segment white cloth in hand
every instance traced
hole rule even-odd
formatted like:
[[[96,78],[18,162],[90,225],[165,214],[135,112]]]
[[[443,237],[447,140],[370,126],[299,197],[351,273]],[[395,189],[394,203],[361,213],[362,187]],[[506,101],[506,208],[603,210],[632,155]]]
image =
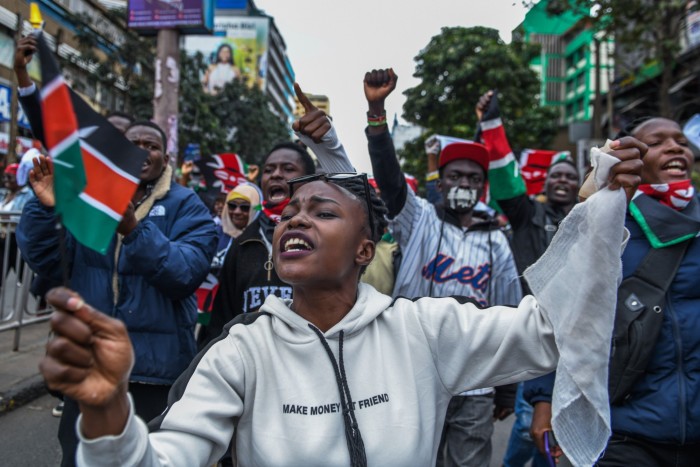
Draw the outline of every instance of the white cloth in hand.
[[[544,308],[554,328],[555,338],[560,355],[553,395],[552,428],[564,452],[575,466],[594,464],[605,447],[611,432],[608,392],[608,364],[618,287],[621,276],[620,248],[625,242],[624,220],[627,202],[624,191],[603,188],[607,183],[610,168],[620,161],[594,147],[592,154],[596,187],[600,189],[585,202],[577,205],[562,222],[547,251],[524,275],[540,305]]]

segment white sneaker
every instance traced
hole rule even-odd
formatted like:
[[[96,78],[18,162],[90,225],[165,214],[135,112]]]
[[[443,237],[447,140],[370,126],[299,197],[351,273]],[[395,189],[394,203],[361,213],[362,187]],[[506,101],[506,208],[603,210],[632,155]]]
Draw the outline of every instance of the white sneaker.
[[[64,402],[60,402],[57,406],[52,409],[52,415],[55,417],[61,417],[63,412],[64,406]]]

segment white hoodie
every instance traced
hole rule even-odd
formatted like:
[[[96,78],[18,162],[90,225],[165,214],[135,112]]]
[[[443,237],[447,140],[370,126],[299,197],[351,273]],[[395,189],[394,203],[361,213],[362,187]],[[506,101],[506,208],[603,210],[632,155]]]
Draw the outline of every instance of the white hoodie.
[[[269,295],[259,314],[231,327],[230,334],[215,344],[187,371],[184,394],[165,411],[159,430],[148,435],[146,425],[132,413],[122,435],[91,440],[81,439],[77,463],[90,466],[157,465],[189,466],[214,464],[224,453],[235,431],[235,456],[240,466],[350,466],[338,379],[332,362],[317,332],[312,329],[310,323],[289,309],[290,302]],[[323,335],[346,378],[369,466],[434,466],[447,405],[451,397],[465,390],[507,384],[545,374],[555,368],[558,356],[550,321],[533,297],[527,296],[517,308],[497,307],[485,310],[453,298],[423,298],[416,301],[392,299],[361,283],[357,302],[343,320]],[[339,346],[343,332],[341,365]]]

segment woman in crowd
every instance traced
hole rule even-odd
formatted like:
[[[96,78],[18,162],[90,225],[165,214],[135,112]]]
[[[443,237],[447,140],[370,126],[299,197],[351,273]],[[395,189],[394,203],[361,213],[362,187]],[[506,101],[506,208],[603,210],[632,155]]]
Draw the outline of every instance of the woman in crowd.
[[[360,275],[373,258],[376,244],[386,227],[385,208],[370,188],[365,175],[313,175],[289,181],[291,200],[282,211],[272,241],[273,259],[278,276],[293,287],[294,301],[269,295],[259,313],[242,315],[192,363],[172,391],[169,408],[152,423],[152,434],[133,413],[126,383],[134,358],[124,324],[96,311],[68,289],[53,289],[49,299],[58,310],[52,319],[53,336],[40,367],[50,387],[80,401],[82,415],[78,428],[82,441],[77,460],[84,465],[210,465],[222,456],[235,432],[235,452],[239,465],[434,465],[446,407],[451,397],[463,390],[514,382],[548,372],[555,366],[558,354],[548,314],[533,297],[526,297],[517,308],[483,309],[455,298],[392,299],[359,282]],[[620,163],[612,170],[613,185],[638,184],[636,160]]]
[[[28,200],[32,197],[32,193],[30,187],[25,184],[19,185],[17,177],[19,166],[18,162],[7,166],[4,171],[3,178],[4,186],[6,190],[2,199],[0,202],[0,211],[21,211]]]
[[[221,214],[221,224],[218,228],[219,232],[219,241],[216,254],[212,265],[217,271],[222,267],[224,260],[233,240],[239,236],[245,228],[253,222],[258,216],[260,211],[256,209],[261,203],[262,192],[256,185],[247,183],[238,185],[226,195],[225,202]]]
[[[211,94],[216,94],[221,91],[225,85],[240,76],[240,72],[234,63],[234,55],[232,47],[228,44],[221,44],[217,50],[215,61],[208,68],[202,81],[206,91]]]

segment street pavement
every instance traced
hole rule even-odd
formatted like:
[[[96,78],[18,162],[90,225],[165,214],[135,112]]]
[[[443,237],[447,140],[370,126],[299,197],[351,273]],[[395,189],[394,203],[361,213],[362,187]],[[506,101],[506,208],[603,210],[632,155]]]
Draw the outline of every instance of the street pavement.
[[[11,467],[52,467],[60,465],[61,451],[56,434],[58,429],[59,419],[51,415],[51,411],[58,401],[47,393],[40,397],[0,416],[0,465]]]
[[[0,332],[0,415],[7,411],[31,401],[46,393],[43,381],[39,374],[38,365],[45,351],[45,345],[49,331],[49,321],[45,321],[22,327],[20,333],[19,347],[17,351],[13,351],[15,331],[9,330]]]

